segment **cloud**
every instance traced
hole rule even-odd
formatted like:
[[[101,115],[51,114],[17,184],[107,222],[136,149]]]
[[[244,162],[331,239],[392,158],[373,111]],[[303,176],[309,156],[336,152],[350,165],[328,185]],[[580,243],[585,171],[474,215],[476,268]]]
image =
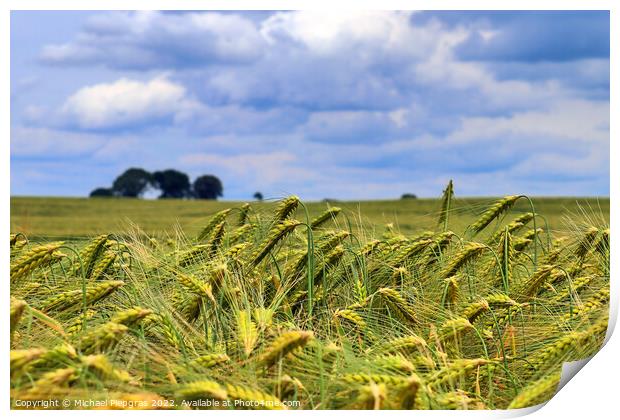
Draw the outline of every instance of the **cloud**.
[[[46,159],[73,158],[92,153],[106,144],[109,139],[98,135],[79,133],[63,130],[56,130],[47,128],[37,127],[13,126],[11,129],[11,156],[15,158],[29,158]]]
[[[176,81],[187,77],[193,84],[191,89],[210,105],[235,104],[254,106],[292,106],[318,109],[384,107],[404,104],[409,91],[407,68],[433,51],[445,32],[441,24],[434,22],[422,27],[409,25],[411,12],[373,12],[353,13],[299,11],[274,13],[257,22],[255,17],[239,13],[189,13],[175,14],[152,12],[120,13],[105,13],[89,19],[82,32],[72,40],[63,44],[45,46],[41,54],[42,62],[60,66],[97,65],[119,70],[143,70],[162,69],[179,71]]]
[[[528,156],[526,160],[516,165],[512,173],[516,177],[530,181],[540,180],[545,181],[553,180],[558,183],[588,180],[603,180],[608,177],[609,155],[604,153],[599,150],[594,149],[579,156],[567,156],[564,154],[551,152],[545,153],[539,153]]]
[[[609,58],[593,58],[591,59],[579,59],[567,62],[555,62],[551,61],[541,62],[508,62],[498,61],[485,64],[485,68],[495,76],[497,80],[508,80],[519,78],[534,82],[549,80],[553,80],[571,90],[580,97],[595,99],[609,99],[610,63]]]
[[[405,11],[390,12],[383,11],[298,11],[296,12],[279,12],[264,20],[261,25],[260,32],[271,45],[287,42],[293,42],[317,55],[333,55],[348,50],[359,60],[373,60],[377,58],[366,55],[369,50],[373,50],[383,57],[421,57],[435,46],[436,41],[433,36],[434,31],[409,25],[410,18],[413,12]]]
[[[180,158],[180,162],[193,166],[216,166],[226,169],[236,175],[244,175],[250,172],[254,173],[287,164],[296,160],[295,155],[285,152],[273,152],[269,153],[245,154],[227,155],[202,153],[186,155]],[[266,178],[272,178],[268,174]]]
[[[468,33],[464,31],[446,38],[444,43],[426,60],[416,64],[414,70],[415,78],[420,84],[434,87],[437,91],[450,92],[457,95],[449,97],[451,101],[456,102],[461,109],[473,109],[477,112],[504,112],[508,109],[515,110],[548,105],[552,101],[563,99],[571,94],[554,80],[533,81],[529,80],[509,79],[500,80],[482,64],[458,60],[455,56],[454,49],[466,39]]]
[[[414,21],[420,23],[430,20],[439,20],[450,26],[462,26],[470,29],[468,39],[457,47],[456,52],[459,59],[479,61],[540,62],[562,62],[580,59],[599,58],[608,58],[610,42],[609,33],[609,11],[544,11],[463,11],[425,12],[414,16]]]
[[[609,102],[576,101],[557,104],[545,110],[520,112],[508,117],[481,117],[463,118],[458,126],[445,135],[438,136],[426,135],[404,138],[390,142],[379,142],[360,144],[333,144],[315,149],[314,154],[304,150],[305,158],[316,165],[327,164],[343,167],[365,169],[369,174],[375,170],[392,171],[398,177],[427,180],[442,174],[477,174],[486,176],[486,182],[491,182],[499,174],[510,174],[524,180],[523,168],[527,165],[540,165],[535,172],[537,178],[529,177],[522,188],[527,189],[529,184],[557,179],[567,179],[574,175],[574,168],[596,168],[591,171],[590,177],[602,181],[609,173]],[[587,175],[587,169],[580,172],[582,178]]]
[[[193,13],[175,14],[150,11],[146,12],[116,12],[100,14],[88,20],[83,30],[74,41],[63,44],[46,45],[39,57],[43,63],[57,65],[100,65],[121,69],[166,69],[181,66],[197,66],[212,63],[243,63],[250,62],[260,57],[263,43],[253,22],[239,15],[218,13]]]
[[[453,35],[437,22],[417,27],[409,24],[411,12],[330,12],[298,11],[277,13],[261,22],[260,32],[270,46],[262,58],[249,68],[235,67],[208,77],[202,89],[202,98],[216,97],[222,100],[256,106],[295,106],[310,110],[348,110],[387,109],[407,105],[416,84],[410,67],[431,54],[445,38]]]
[[[246,135],[258,133],[265,135],[269,134],[290,132],[307,118],[306,112],[290,107],[264,109],[262,110],[236,105],[211,106],[206,104],[192,103],[188,106],[183,107],[175,116],[174,124],[183,128],[194,135],[202,135],[207,134],[211,136],[216,135],[233,134]]]
[[[544,111],[532,111],[517,113],[509,117],[492,118],[482,117],[464,119],[460,130],[447,138],[450,143],[468,144],[473,140],[482,138],[499,139],[503,138],[512,141],[527,138],[549,139],[560,138],[567,142],[584,142],[590,146],[607,144],[609,140],[609,103],[605,101],[595,102],[582,100],[561,102]],[[537,140],[537,145],[541,146],[541,140]]]
[[[198,153],[181,156],[178,161],[185,167],[189,168],[196,173],[217,173],[227,187],[226,194],[238,194],[242,191],[247,198],[256,190],[267,192],[271,195],[281,196],[294,193],[296,186],[302,185],[310,179],[314,178],[315,171],[301,166],[297,162],[298,158],[295,154],[285,151],[270,152],[250,154],[244,153],[229,155],[213,153]]]
[[[309,140],[327,143],[374,144],[392,141],[412,133],[415,118],[411,109],[401,108],[391,111],[331,111],[315,112],[310,114],[306,122],[297,128],[298,133]]]
[[[169,80],[165,77],[158,77],[145,82],[123,78],[111,83],[104,83],[83,87],[69,97],[62,106],[59,113],[63,120],[82,129],[100,129],[119,128],[147,123],[164,119],[170,119],[176,112],[189,105],[184,87]]]
[[[295,192],[308,198],[319,199],[326,197],[355,198],[397,197],[407,190],[423,196],[438,195],[448,178],[458,179],[460,195],[513,193],[552,194],[560,187],[565,195],[571,189],[563,184],[574,183],[574,190],[569,194],[606,194],[609,174],[609,103],[605,101],[573,101],[554,104],[545,109],[519,112],[510,116],[466,117],[444,135],[397,136],[390,137],[385,133],[375,138],[372,133],[363,134],[367,127],[362,122],[367,119],[371,128],[374,124],[372,118],[388,118],[388,114],[353,113],[349,115],[322,113],[312,116],[295,137],[274,136],[269,143],[263,139],[234,136],[228,139],[212,139],[201,144],[200,148],[220,150],[214,153],[187,155],[180,160],[181,164],[226,175],[229,191],[248,196],[256,188],[268,193]],[[239,147],[250,147],[251,153],[239,153]],[[356,142],[349,138],[350,131],[352,137],[361,136]],[[318,127],[318,134],[311,130]]]
[[[576,25],[580,23],[579,16],[556,14],[534,15],[515,13],[508,18],[501,14],[456,14],[445,12],[432,14],[388,11],[344,12],[296,11],[257,15],[238,13],[194,13],[125,12],[105,13],[91,18],[77,38],[60,46],[47,46],[43,52],[44,62],[60,65],[97,64],[116,69],[167,69],[173,73],[175,82],[181,84],[207,107],[241,107],[241,113],[250,109],[301,108],[307,111],[392,111],[414,105],[434,113],[436,109],[471,113],[506,112],[517,107],[524,109],[570,93],[562,82],[591,81],[594,71],[603,87],[608,76],[601,67],[581,66],[581,76],[557,67],[545,79],[524,68],[525,75],[505,71],[499,79],[489,65],[462,58],[461,48],[477,36],[490,43],[527,25],[537,28],[551,22],[553,33],[560,31],[562,19],[568,19]],[[535,44],[512,37],[510,48],[536,48]],[[583,20],[586,29],[590,28],[592,19],[587,14]],[[476,52],[496,47],[476,45]],[[561,72],[572,77],[557,78]]]
[[[539,72],[529,70],[523,66],[502,72],[501,79],[488,70],[489,62],[564,62],[588,59],[609,60],[609,20],[606,12],[404,12],[374,11],[344,12],[296,11],[265,14],[228,13],[201,13],[121,12],[103,13],[90,18],[80,34],[66,44],[46,46],[41,53],[43,62],[59,65],[100,65],[116,69],[166,69],[179,71],[176,80],[183,80],[202,101],[212,105],[240,105],[256,107],[301,107],[313,110],[382,109],[408,106],[411,96],[426,89],[438,96],[450,90],[462,91],[455,105],[463,109],[482,109],[519,101],[525,106],[563,90],[558,80],[568,82],[597,80],[604,85],[608,77],[603,66],[581,66],[578,75],[569,67],[556,67],[542,80]],[[471,91],[480,88],[485,100],[476,101]]]

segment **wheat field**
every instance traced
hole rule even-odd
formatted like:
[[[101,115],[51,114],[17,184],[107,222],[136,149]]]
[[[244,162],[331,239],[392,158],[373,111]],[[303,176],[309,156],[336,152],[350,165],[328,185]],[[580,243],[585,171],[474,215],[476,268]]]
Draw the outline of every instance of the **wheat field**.
[[[121,233],[99,234],[84,242],[35,239],[14,230],[11,236],[10,288],[11,292],[11,408],[324,409],[513,409],[539,404],[554,396],[563,362],[591,356],[601,347],[607,328],[609,297],[609,215],[589,207],[550,227],[548,217],[526,196],[507,196],[475,209],[475,217],[465,217],[455,202],[450,182],[433,212],[424,215],[424,229],[410,230],[389,222],[380,229],[368,225],[362,212],[333,206],[318,215],[293,195],[270,207],[243,204],[221,209],[197,229],[172,228],[156,237],[133,225]]]

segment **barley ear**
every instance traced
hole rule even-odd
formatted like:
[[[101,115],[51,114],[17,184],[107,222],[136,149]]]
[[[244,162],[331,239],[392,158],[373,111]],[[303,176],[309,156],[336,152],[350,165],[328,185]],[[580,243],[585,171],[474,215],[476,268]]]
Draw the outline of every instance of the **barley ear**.
[[[300,201],[298,197],[293,195],[287,198],[280,203],[276,209],[274,218],[274,222],[278,223],[283,221],[293,214],[299,205]]]
[[[453,185],[453,181],[450,179],[447,185],[442,194],[441,207],[437,224],[445,231],[449,230],[448,229],[449,214],[454,194]]]
[[[211,218],[207,224],[199,234],[195,241],[199,242],[205,240],[218,225],[223,222],[231,211],[231,209],[226,209],[217,213]]]
[[[184,400],[189,400],[212,399],[222,401],[226,400],[228,397],[226,390],[216,382],[207,380],[192,382],[181,387],[175,392],[175,396],[179,399]]]
[[[472,224],[468,228],[474,236],[486,227],[495,219],[510,209],[521,196],[515,195],[507,196],[497,201],[490,207]]]
[[[241,310],[237,312],[237,335],[246,356],[248,356],[254,349],[258,340],[258,330],[250,315],[247,311]]]
[[[23,313],[27,306],[27,304],[25,301],[17,299],[11,297],[10,304],[10,333],[12,337],[13,332],[17,326],[21,318]]]
[[[311,221],[311,229],[315,229],[333,219],[341,212],[341,208],[334,207],[325,211],[320,215],[315,218],[315,219]]]
[[[305,346],[309,340],[313,338],[313,333],[309,331],[291,331],[283,334],[276,338],[260,357],[259,359],[261,364],[267,367],[272,366],[289,353],[296,349]]]
[[[520,392],[510,403],[507,408],[510,409],[516,409],[528,407],[542,403],[550,399],[556,391],[560,380],[560,372],[547,376],[546,376],[533,383],[530,384],[523,388]]]

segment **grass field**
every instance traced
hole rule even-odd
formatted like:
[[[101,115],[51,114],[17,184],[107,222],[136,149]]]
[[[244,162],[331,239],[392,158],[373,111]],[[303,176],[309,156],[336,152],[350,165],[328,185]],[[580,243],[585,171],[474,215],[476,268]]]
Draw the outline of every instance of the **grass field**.
[[[116,233],[125,231],[133,223],[151,236],[162,236],[178,225],[190,236],[196,234],[213,214],[225,208],[241,206],[244,202],[215,201],[161,200],[112,199],[20,197],[11,197],[11,233],[21,232],[30,237],[66,239],[92,236],[103,233]],[[418,199],[414,200],[335,202],[329,203],[340,208],[354,227],[361,224],[366,230],[374,227],[380,234],[390,222],[405,235],[431,228],[440,206],[439,199]],[[609,222],[609,198],[532,198],[536,211],[545,216],[552,230],[565,230],[563,218],[570,217],[573,221],[593,217],[600,221]],[[478,198],[460,199],[456,198],[453,211],[459,216],[455,218],[457,225],[452,228],[459,230],[475,219],[495,198]],[[307,203],[310,217],[314,217],[329,206],[323,202]],[[528,211],[529,204],[522,199],[512,211],[516,214]],[[275,203],[253,203],[254,208],[260,211],[274,207]],[[300,210],[296,217],[302,218]]]

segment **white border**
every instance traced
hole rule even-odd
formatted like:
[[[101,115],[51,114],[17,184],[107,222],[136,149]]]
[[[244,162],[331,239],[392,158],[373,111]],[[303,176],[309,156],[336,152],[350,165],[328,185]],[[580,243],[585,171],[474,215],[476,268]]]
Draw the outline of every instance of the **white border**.
[[[10,217],[10,157],[9,153],[10,125],[10,77],[9,70],[10,48],[10,10],[112,10],[116,9],[193,10],[199,9],[228,10],[358,9],[377,10],[399,9],[436,10],[495,10],[500,3],[502,9],[519,10],[579,10],[594,9],[611,11],[611,115],[619,115],[617,106],[618,88],[614,75],[619,72],[617,44],[620,24],[620,8],[613,0],[568,1],[530,0],[512,1],[470,0],[466,2],[455,0],[433,1],[407,0],[342,0],[338,2],[323,0],[308,1],[292,0],[214,0],[210,1],[188,0],[165,1],[159,0],[91,0],[87,1],[71,0],[50,1],[40,0],[3,0],[0,5],[0,30],[2,42],[0,46],[0,93],[3,99],[0,106],[0,128],[2,135],[0,169],[2,200],[1,208],[3,220],[8,221]],[[610,337],[605,347],[546,406],[530,415],[531,419],[566,418],[584,418],[603,419],[610,418],[618,398],[617,389],[620,367],[616,357],[620,352],[620,340],[616,334]],[[9,411],[9,339],[8,334],[0,334],[2,352],[1,375],[4,379],[0,392],[0,409],[3,413],[16,417],[33,417],[41,412]],[[380,412],[389,416],[425,418],[491,418],[512,417],[526,412]],[[7,305],[1,312],[2,325],[8,325],[9,281],[8,275],[9,259],[8,241],[0,241],[0,253],[4,274],[2,283],[5,293],[2,298]],[[245,416],[272,418],[278,414],[263,412],[194,412],[178,413],[184,416],[205,418],[215,416],[225,418]],[[615,324],[618,310],[618,288],[615,280],[618,274],[618,253],[615,245],[612,249],[612,318]],[[610,156],[619,156],[620,151],[617,145],[618,130],[614,120],[610,118]],[[618,167],[611,164],[610,196],[617,197],[620,176]],[[151,417],[168,417],[177,413],[167,412],[114,412],[115,416],[128,416],[143,415]],[[82,416],[82,412],[61,411],[40,413],[55,418]],[[618,206],[615,198],[611,200],[611,225],[618,219]],[[293,416],[302,418],[320,416],[325,413],[306,411],[298,411]],[[89,412],[88,416],[103,417],[112,415],[109,411]],[[10,224],[5,222],[0,238],[9,236]],[[370,412],[354,412],[355,417],[368,417],[377,415]],[[617,236],[614,230],[614,244]],[[344,411],[342,415],[352,414]]]

